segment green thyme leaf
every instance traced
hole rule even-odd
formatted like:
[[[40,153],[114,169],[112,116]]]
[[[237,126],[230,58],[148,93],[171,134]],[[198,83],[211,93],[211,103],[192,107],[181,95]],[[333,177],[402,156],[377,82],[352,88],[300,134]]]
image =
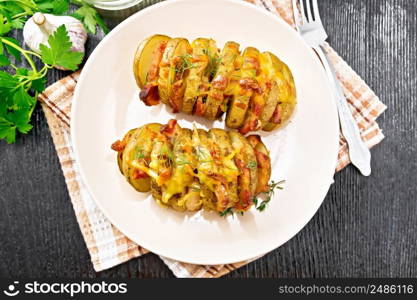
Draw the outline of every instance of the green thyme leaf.
[[[228,215],[234,215],[234,211],[233,211],[232,207],[230,207],[221,212],[219,212],[219,215],[222,217],[226,217]]]

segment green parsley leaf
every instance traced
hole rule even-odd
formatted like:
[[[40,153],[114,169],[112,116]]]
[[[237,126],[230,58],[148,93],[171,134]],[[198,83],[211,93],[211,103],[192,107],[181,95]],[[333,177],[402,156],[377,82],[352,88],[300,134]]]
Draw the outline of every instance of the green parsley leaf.
[[[16,132],[16,128],[13,123],[9,121],[2,117],[0,117],[0,139],[5,139],[8,144],[13,143],[15,142]]]
[[[18,82],[17,79],[8,73],[4,71],[0,71],[0,92],[2,92],[2,90],[6,90],[13,89]]]
[[[82,21],[87,31],[94,34],[96,33],[96,27],[99,26],[103,31],[106,35],[109,31],[109,30],[105,24],[101,17],[96,10],[89,5],[83,1],[83,5],[72,14],[72,16]]]
[[[17,61],[21,61],[21,55],[19,51],[15,48],[7,44],[3,43],[6,48],[8,53],[12,55]],[[19,44],[19,43],[16,39],[9,37],[1,37],[4,39],[20,47]]]
[[[12,19],[11,23],[10,23],[12,28],[15,29],[22,29],[24,26],[26,19],[25,17],[18,17],[20,18]]]
[[[23,87],[21,85],[15,93],[13,98],[14,102],[18,108],[21,108],[32,107],[36,101],[36,100],[27,93]]]
[[[61,15],[65,13],[69,10],[69,0],[54,0],[53,2],[52,13],[55,15]]]
[[[5,55],[1,54],[0,55],[0,67],[2,67],[10,65],[11,62],[9,60]]]
[[[30,120],[31,109],[32,108],[29,107],[25,108],[20,108],[16,110],[13,111],[7,115],[8,120],[9,120],[14,123],[15,126],[19,131],[20,132],[24,134],[28,133],[32,128],[32,124],[29,124]]]
[[[0,0],[0,67],[6,67],[14,63],[12,56],[17,61],[26,60],[31,68],[11,68],[6,71],[0,70],[0,139],[4,139],[9,143],[15,142],[17,132],[28,133],[32,128],[30,119],[36,104],[37,95],[43,91],[46,83],[45,74],[52,66],[60,66],[74,71],[84,58],[82,53],[71,51],[72,44],[65,26],[61,26],[49,37],[47,45],[41,45],[41,60],[44,65],[40,70],[31,57],[35,55],[30,51],[24,49],[16,39],[7,36],[12,29],[19,29],[23,28],[25,21],[36,12],[51,13],[55,15],[62,15],[68,11],[70,2],[80,7],[78,12],[81,19],[91,31],[95,32],[97,26],[102,27],[105,33],[109,31],[101,18],[92,6],[84,0]]]
[[[29,74],[29,70],[24,68],[20,68],[16,69],[16,75],[28,76],[27,75]]]
[[[45,89],[46,82],[46,78],[38,78],[40,79],[33,80],[32,83],[31,88],[35,91],[40,93],[44,91]]]
[[[7,33],[11,30],[11,25],[8,20],[7,18],[6,18],[2,15],[0,15],[0,36],[1,36]]]
[[[68,35],[65,25],[60,25],[53,34],[49,36],[48,41],[49,47],[43,44],[39,46],[41,52],[42,60],[46,64],[54,66],[60,66],[70,70],[76,70],[78,66],[82,61],[84,53],[79,52],[75,52],[71,51],[72,44]]]

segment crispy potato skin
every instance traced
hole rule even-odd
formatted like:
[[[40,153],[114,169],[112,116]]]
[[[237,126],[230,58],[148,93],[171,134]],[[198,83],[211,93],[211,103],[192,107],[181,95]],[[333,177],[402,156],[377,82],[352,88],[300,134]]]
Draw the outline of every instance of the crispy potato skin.
[[[163,125],[154,123],[130,130],[123,139],[115,142],[111,148],[117,152],[117,161],[119,169],[129,183],[137,190],[141,192],[151,192],[155,200],[162,206],[167,206],[179,211],[196,211],[201,209],[212,210],[219,212],[232,208],[238,211],[247,211],[252,205],[252,198],[263,191],[269,180],[271,168],[268,151],[261,141],[259,136],[250,136],[246,138],[237,132],[214,128],[209,130],[181,128],[174,119]]]
[[[294,112],[296,105],[296,89],[292,74],[288,66],[272,53],[268,52],[260,53],[256,48],[248,47],[240,54],[239,44],[232,42],[227,42],[220,53],[214,40],[205,38],[199,38],[190,43],[184,38],[172,38],[162,35],[155,35],[141,43],[135,55],[133,68],[136,81],[141,90],[140,99],[148,106],[157,104],[161,102],[172,107],[173,112],[183,112],[204,117],[210,120],[218,119],[226,112],[226,126],[237,130],[244,135],[250,132],[259,130],[270,131],[283,127],[287,124]]]

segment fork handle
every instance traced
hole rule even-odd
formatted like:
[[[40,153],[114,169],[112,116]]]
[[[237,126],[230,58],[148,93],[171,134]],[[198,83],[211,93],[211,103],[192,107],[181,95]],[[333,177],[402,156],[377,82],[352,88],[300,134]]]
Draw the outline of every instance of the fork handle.
[[[371,173],[371,154],[369,149],[362,140],[359,129],[356,122],[353,117],[339,80],[337,79],[335,69],[325,53],[322,47],[323,46],[313,47],[319,56],[323,64],[329,79],[332,83],[333,90],[338,110],[341,130],[347,142],[349,150],[349,156],[353,165],[355,165],[364,176],[369,176]]]

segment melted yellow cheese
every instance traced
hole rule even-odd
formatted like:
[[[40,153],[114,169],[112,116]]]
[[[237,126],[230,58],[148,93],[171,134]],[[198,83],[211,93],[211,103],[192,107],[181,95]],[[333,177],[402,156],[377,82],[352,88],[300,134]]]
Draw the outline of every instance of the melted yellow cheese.
[[[221,174],[226,178],[227,182],[235,182],[240,173],[234,162],[234,156],[236,155],[236,151],[234,151],[229,155],[227,156],[222,158],[222,163]]]
[[[183,194],[186,192],[186,188],[192,184],[194,177],[193,170],[195,166],[195,159],[192,154],[186,150],[192,148],[191,139],[181,138],[175,145],[174,154],[174,166],[173,173],[171,177],[166,183],[165,187],[163,190],[162,201],[166,203],[170,198],[176,194]],[[178,205],[181,206],[182,204],[178,202]]]
[[[162,198],[163,203],[167,203],[170,198],[174,195],[183,193],[188,186],[192,183],[193,180],[192,169],[190,173],[190,166],[178,166],[174,168],[174,172],[170,179],[166,182],[166,186],[163,191]]]
[[[137,160],[133,160],[131,163],[131,164],[133,167],[138,169],[144,172],[152,178],[157,181],[159,177],[158,173],[155,171],[138,162]]]

